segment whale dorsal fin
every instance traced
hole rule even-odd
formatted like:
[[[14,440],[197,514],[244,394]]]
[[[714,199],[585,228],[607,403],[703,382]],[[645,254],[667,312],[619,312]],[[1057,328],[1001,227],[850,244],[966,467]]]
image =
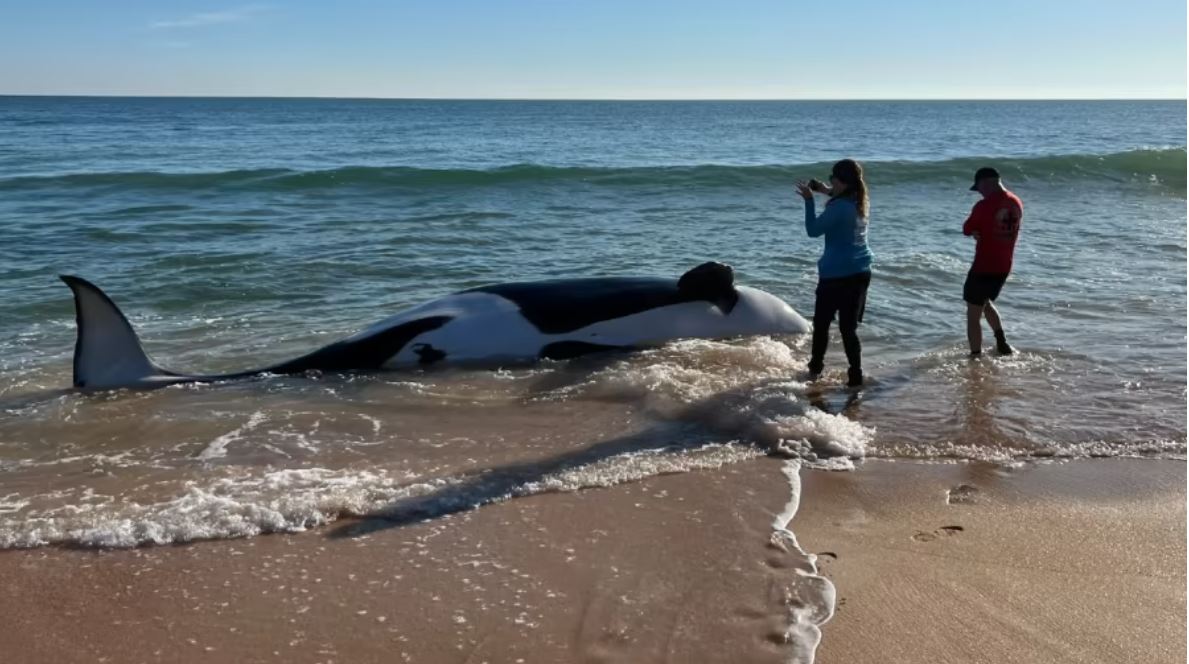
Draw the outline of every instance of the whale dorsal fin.
[[[144,351],[134,329],[115,303],[100,289],[84,279],[74,276],[64,275],[60,277],[73,291],[76,314],[77,335],[73,364],[73,384],[77,388],[97,389],[144,386],[169,380],[172,375],[156,366]]]

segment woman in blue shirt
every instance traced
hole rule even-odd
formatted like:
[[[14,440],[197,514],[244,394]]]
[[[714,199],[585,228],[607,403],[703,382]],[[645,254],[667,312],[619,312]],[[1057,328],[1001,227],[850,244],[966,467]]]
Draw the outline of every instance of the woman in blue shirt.
[[[829,342],[829,328],[836,314],[849,366],[848,385],[853,387],[862,386],[861,346],[856,330],[863,317],[871,274],[872,255],[867,245],[868,213],[868,193],[861,166],[855,160],[845,159],[833,165],[829,186],[815,179],[808,183],[798,182],[796,188],[805,201],[805,227],[809,237],[825,237],[824,251],[818,262],[819,281],[817,285],[811,358],[808,367],[812,378],[817,379],[824,367],[824,358]],[[815,214],[814,191],[830,196],[820,216]]]

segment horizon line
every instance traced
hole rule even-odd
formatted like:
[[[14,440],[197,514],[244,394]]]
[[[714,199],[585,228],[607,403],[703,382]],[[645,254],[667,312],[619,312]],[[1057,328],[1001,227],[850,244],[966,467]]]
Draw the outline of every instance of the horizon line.
[[[0,97],[71,98],[194,99],[318,100],[367,101],[465,101],[510,102],[514,101],[555,102],[1076,102],[1139,101],[1172,101],[1189,102],[1186,97],[901,97],[858,97],[836,98],[822,97],[784,98],[780,97],[728,98],[695,97],[683,98],[611,97],[495,97],[410,96],[406,97],[310,95],[248,95],[160,94],[12,93],[0,92]]]

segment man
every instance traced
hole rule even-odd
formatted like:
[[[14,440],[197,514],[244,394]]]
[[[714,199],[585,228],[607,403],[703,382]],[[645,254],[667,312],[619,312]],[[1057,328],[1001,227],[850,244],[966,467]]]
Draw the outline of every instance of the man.
[[[997,352],[1002,355],[1012,354],[1013,350],[1006,340],[999,314],[993,303],[997,298],[1011,270],[1015,245],[1019,233],[1023,210],[1021,200],[1002,185],[999,174],[994,168],[984,167],[976,172],[972,191],[977,191],[984,197],[975,204],[963,227],[963,234],[976,238],[976,249],[974,261],[963,288],[963,298],[967,304],[967,332],[971,357],[980,357],[982,350],[982,337],[981,320],[984,316],[994,332]]]

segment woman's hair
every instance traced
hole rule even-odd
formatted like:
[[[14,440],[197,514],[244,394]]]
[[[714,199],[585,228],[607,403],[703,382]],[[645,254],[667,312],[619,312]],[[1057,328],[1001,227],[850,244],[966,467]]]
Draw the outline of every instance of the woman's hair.
[[[853,197],[860,217],[864,218],[868,217],[869,207],[868,192],[861,165],[853,159],[845,159],[835,163],[832,169],[832,175],[848,187],[840,196]]]

